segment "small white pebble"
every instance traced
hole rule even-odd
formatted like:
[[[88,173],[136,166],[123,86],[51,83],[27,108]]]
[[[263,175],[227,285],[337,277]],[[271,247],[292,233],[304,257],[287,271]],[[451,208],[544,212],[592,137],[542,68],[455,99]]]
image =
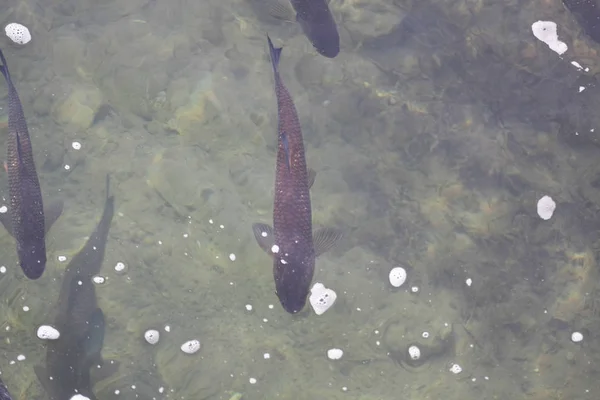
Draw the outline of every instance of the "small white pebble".
[[[17,360],[20,361],[24,361],[26,359],[25,355],[20,354],[20,355],[17,356]]]
[[[247,311],[251,311],[253,308],[251,304],[247,304],[245,307]]]
[[[394,287],[399,287],[403,285],[407,278],[407,274],[405,269],[401,267],[394,267],[389,273],[389,280],[390,284]]]
[[[22,308],[24,312],[27,312],[31,309],[27,306],[23,306],[23,308]]]
[[[37,335],[39,339],[46,340],[55,340],[59,338],[60,336],[60,332],[55,328],[49,325],[43,325],[38,328]]]
[[[421,352],[418,346],[413,345],[409,347],[408,351],[409,355],[412,360],[419,360],[421,356]]]
[[[67,260],[67,257],[63,255],[59,255],[57,258],[59,262],[63,262]]]
[[[236,259],[236,255],[233,253],[232,252],[229,256],[229,258],[231,261],[235,261]]]
[[[556,208],[556,204],[553,199],[549,196],[544,196],[538,200],[537,207],[537,212],[540,218],[544,220],[550,220]]]
[[[430,335],[429,332],[425,331],[422,333],[422,337],[425,338],[429,338]]]
[[[273,309],[274,307],[274,305],[273,304],[269,304],[268,307],[269,309]]]
[[[117,263],[114,268],[114,269],[117,273],[121,273],[125,272],[126,268],[125,264],[122,262],[117,262]]]
[[[257,382],[258,381],[254,378],[253,377],[249,378],[249,383],[252,384],[256,384]]]
[[[193,354],[197,352],[200,348],[201,347],[200,342],[199,340],[190,340],[181,345],[181,349],[184,353],[189,354]]]
[[[332,348],[327,351],[327,355],[329,359],[333,360],[337,360],[342,358],[343,354],[343,350],[336,348]]]
[[[90,400],[89,398],[83,395],[79,394],[76,394],[69,399],[71,400]]]
[[[0,207],[0,213],[5,213],[9,210],[8,209],[7,207],[3,205],[3,206]]]
[[[223,224],[222,223],[219,227],[221,228],[219,229],[224,229],[225,228]]]
[[[161,392],[161,395],[164,391],[164,387],[160,387],[158,390],[160,394]]]
[[[578,343],[582,341],[583,339],[583,335],[581,332],[575,331],[577,332],[573,332],[571,336],[571,340],[575,343]]]
[[[271,252],[275,254],[277,254],[279,251],[279,246],[275,244],[274,244],[271,249]]]
[[[154,345],[154,344],[158,343],[158,342],[160,338],[160,333],[156,330],[152,329],[145,331],[144,337],[146,341],[150,344]]]
[[[92,280],[93,282],[98,285],[104,284],[106,280],[104,277],[97,275],[92,278]]]
[[[264,231],[262,231],[261,234],[262,237],[266,237],[268,236],[268,232]]]
[[[451,368],[449,369],[451,373],[458,374],[462,372],[462,368],[457,364],[452,364]]]
[[[72,148],[75,150],[80,150],[81,148],[81,143],[76,141],[72,142]]]
[[[166,332],[170,332],[171,329],[169,325],[166,325],[164,328],[164,329]]]
[[[67,164],[65,165],[64,166],[65,171],[66,170],[70,170],[70,166]]]
[[[118,389],[117,389],[114,391],[115,395],[119,395],[120,394],[120,390]]]
[[[346,392],[348,389],[345,385],[343,388],[342,386],[342,391]]]
[[[419,287],[417,286],[412,286],[411,288],[411,292],[416,293],[419,291]]]
[[[268,353],[264,353],[263,357],[265,358],[263,359],[270,359],[270,354]]]
[[[8,271],[7,270],[5,266],[0,266],[0,273],[4,274]]]

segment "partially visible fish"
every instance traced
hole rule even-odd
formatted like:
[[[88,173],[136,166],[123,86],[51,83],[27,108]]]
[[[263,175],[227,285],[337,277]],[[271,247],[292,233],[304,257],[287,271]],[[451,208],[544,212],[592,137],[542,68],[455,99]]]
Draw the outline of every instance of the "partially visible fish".
[[[304,33],[311,42],[314,48],[322,55],[329,58],[334,58],[339,54],[340,46],[340,41],[336,23],[331,13],[326,0],[249,0],[250,4],[257,10],[266,8],[268,14],[276,18],[284,20],[296,20],[300,25]]]
[[[44,211],[40,186],[33,158],[31,142],[21,103],[16,89],[11,79],[6,60],[0,49],[0,71],[3,75],[8,86],[8,122],[7,161],[5,165],[8,174],[9,184],[10,206],[9,211],[11,215],[12,227],[12,233],[17,243],[17,251],[21,267],[25,275],[31,279],[37,279],[43,274],[46,263],[45,232],[46,234]]]
[[[2,380],[0,378],[0,400],[12,400],[12,398],[6,386]]]
[[[75,256],[66,268],[57,307],[58,311],[54,324],[61,334],[57,340],[47,341],[46,367],[38,366],[33,367],[38,379],[52,400],[70,399],[74,395],[79,393],[93,400],[96,398],[92,390],[93,380],[98,381],[111,375],[118,367],[118,362],[105,363],[101,358],[105,329],[105,320],[103,312],[98,306],[92,277],[100,272],[104,257],[107,238],[114,213],[114,197],[109,195],[109,180],[107,176],[107,191],[103,214],[96,228],[84,246]],[[95,379],[91,379],[91,371],[96,374]]]
[[[314,172],[307,169],[302,134],[296,110],[292,99],[281,79],[278,68],[281,48],[275,48],[269,37],[268,40],[275,80],[275,89],[278,107],[278,142],[273,219],[273,229],[268,225],[259,223],[253,224],[253,232],[260,247],[273,257],[273,270],[277,296],[286,311],[293,314],[299,312],[304,308],[314,273],[315,258],[332,247],[341,236],[340,231],[324,228],[315,232],[314,237],[312,230],[312,216],[309,189],[314,181]]]
[[[595,41],[600,43],[600,5],[597,0],[563,0],[563,2],[566,7],[574,16],[577,21],[582,27],[583,31]]]

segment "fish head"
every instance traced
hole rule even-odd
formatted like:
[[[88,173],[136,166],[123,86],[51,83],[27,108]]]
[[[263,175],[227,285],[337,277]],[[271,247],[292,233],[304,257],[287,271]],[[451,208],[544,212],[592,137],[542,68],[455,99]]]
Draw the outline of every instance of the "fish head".
[[[322,55],[329,58],[333,58],[338,55],[340,48],[340,40],[336,25],[330,15],[320,19],[314,18],[309,20],[300,13],[297,16],[297,21],[300,25],[304,33],[310,41],[315,49]]]
[[[37,241],[23,241],[22,243],[18,243],[17,249],[21,267],[25,275],[30,279],[38,279],[44,272],[47,259],[46,258],[46,251],[45,246],[40,246]]]
[[[294,314],[299,312],[304,308],[309,292],[314,270],[314,259],[312,263],[305,257],[294,257],[293,253],[286,256],[282,254],[274,257],[274,264],[276,292],[282,306],[288,313]]]

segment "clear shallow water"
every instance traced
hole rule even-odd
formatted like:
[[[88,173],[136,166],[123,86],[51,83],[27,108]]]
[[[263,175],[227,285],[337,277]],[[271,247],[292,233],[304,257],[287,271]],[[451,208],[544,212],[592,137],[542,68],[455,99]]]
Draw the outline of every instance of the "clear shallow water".
[[[559,2],[506,3],[482,2],[330,2],[341,33],[342,51],[334,61],[318,56],[296,25],[266,18],[259,3],[247,1],[205,2],[135,0],[96,2],[11,0],[0,7],[0,22],[21,22],[32,30],[33,42],[18,48],[1,41],[27,116],[44,196],[64,198],[65,211],[48,236],[49,264],[42,280],[26,281],[18,270],[12,238],[1,234],[1,262],[9,270],[0,279],[2,327],[0,370],[14,398],[45,398],[32,369],[45,358],[44,343],[35,337],[36,326],[52,322],[64,267],[91,234],[103,208],[105,174],[110,173],[117,206],[102,272],[108,281],[96,290],[108,322],[103,355],[121,362],[119,374],[95,385],[97,398],[174,398],[215,399],[295,399],[500,398],[523,399],[596,398],[598,353],[597,222],[598,207],[597,86],[595,82],[598,45],[586,38]],[[315,279],[338,292],[336,305],[320,317],[311,312],[294,318],[283,311],[275,295],[270,260],[255,244],[250,224],[271,221],[276,118],[272,76],[266,49],[266,31],[284,48],[280,70],[298,108],[310,166],[318,172],[312,195],[314,225],[342,228],[346,238],[318,261]],[[554,20],[569,49],[562,59],[532,35],[531,24],[540,19]],[[547,194],[558,203],[553,219],[542,221],[536,213],[536,202]],[[388,270],[400,264],[408,270],[408,282],[398,290],[388,285]],[[423,349],[424,365],[408,363],[407,348],[414,343]],[[202,341],[201,351],[188,357],[178,347],[194,337]],[[161,342],[152,348],[142,338],[149,328],[161,330]],[[330,347],[345,350],[342,359],[333,362],[326,357]],[[575,330],[585,334],[581,345],[569,340]],[[113,270],[118,261],[128,265],[123,276]],[[582,72],[569,63],[573,60],[590,69]],[[454,363],[463,367],[459,375],[449,371]]]

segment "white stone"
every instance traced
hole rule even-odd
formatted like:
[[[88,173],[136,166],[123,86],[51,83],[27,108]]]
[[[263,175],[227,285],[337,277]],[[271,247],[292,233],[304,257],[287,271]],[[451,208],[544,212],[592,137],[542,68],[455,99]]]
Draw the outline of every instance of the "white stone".
[[[72,142],[72,148],[75,150],[80,150],[81,148],[81,143],[76,141]]]
[[[122,262],[117,262],[114,268],[114,269],[118,274],[122,274],[126,272],[127,268],[125,264]]]
[[[343,354],[343,350],[336,348],[332,348],[327,351],[327,355],[330,360],[338,360],[342,358]]]
[[[337,297],[337,294],[331,289],[326,288],[323,284],[317,282],[312,286],[309,301],[314,311],[317,315],[321,315],[325,312],[334,304]]]
[[[571,340],[576,343],[578,343],[582,341],[583,339],[583,334],[580,332],[576,332],[578,331],[574,332],[573,332],[571,336]]]
[[[450,372],[455,373],[453,374],[458,374],[462,372],[462,368],[457,364],[452,364],[451,369],[450,367]]]
[[[537,212],[540,217],[544,220],[549,220],[552,216],[556,208],[556,204],[553,199],[549,196],[544,196],[538,200],[537,205]]]
[[[18,44],[23,45],[31,41],[31,35],[28,28],[23,25],[16,23],[11,23],[5,26],[5,33],[14,43]]]
[[[21,354],[17,356],[17,360],[19,361],[23,361],[27,358],[23,355]]]
[[[532,32],[535,37],[549,46],[550,49],[560,55],[561,55],[567,51],[568,47],[566,44],[558,39],[557,28],[557,24],[552,21],[538,21],[532,24]]]
[[[395,287],[399,287],[403,285],[405,282],[407,278],[407,274],[405,269],[401,267],[394,267],[389,273],[389,280],[391,285]]]
[[[189,354],[193,354],[197,352],[200,348],[200,341],[195,339],[186,342],[181,346],[181,350],[185,353]]]
[[[152,329],[145,331],[144,337],[146,341],[150,344],[154,345],[154,344],[158,343],[159,339],[160,339],[160,335],[159,331]]]
[[[412,360],[416,360],[420,359],[421,355],[421,352],[418,346],[413,345],[409,347],[408,350],[409,355]]]
[[[79,394],[76,394],[69,399],[71,400],[90,400],[89,398],[83,395]]]
[[[93,277],[92,280],[95,284],[100,285],[104,284],[106,280],[103,276],[97,275]]]
[[[251,377],[250,379],[249,377],[249,383],[252,384],[256,384],[257,382],[256,378]]]
[[[229,257],[231,261],[235,261],[236,259],[236,255],[233,253],[232,252],[229,256]]]

